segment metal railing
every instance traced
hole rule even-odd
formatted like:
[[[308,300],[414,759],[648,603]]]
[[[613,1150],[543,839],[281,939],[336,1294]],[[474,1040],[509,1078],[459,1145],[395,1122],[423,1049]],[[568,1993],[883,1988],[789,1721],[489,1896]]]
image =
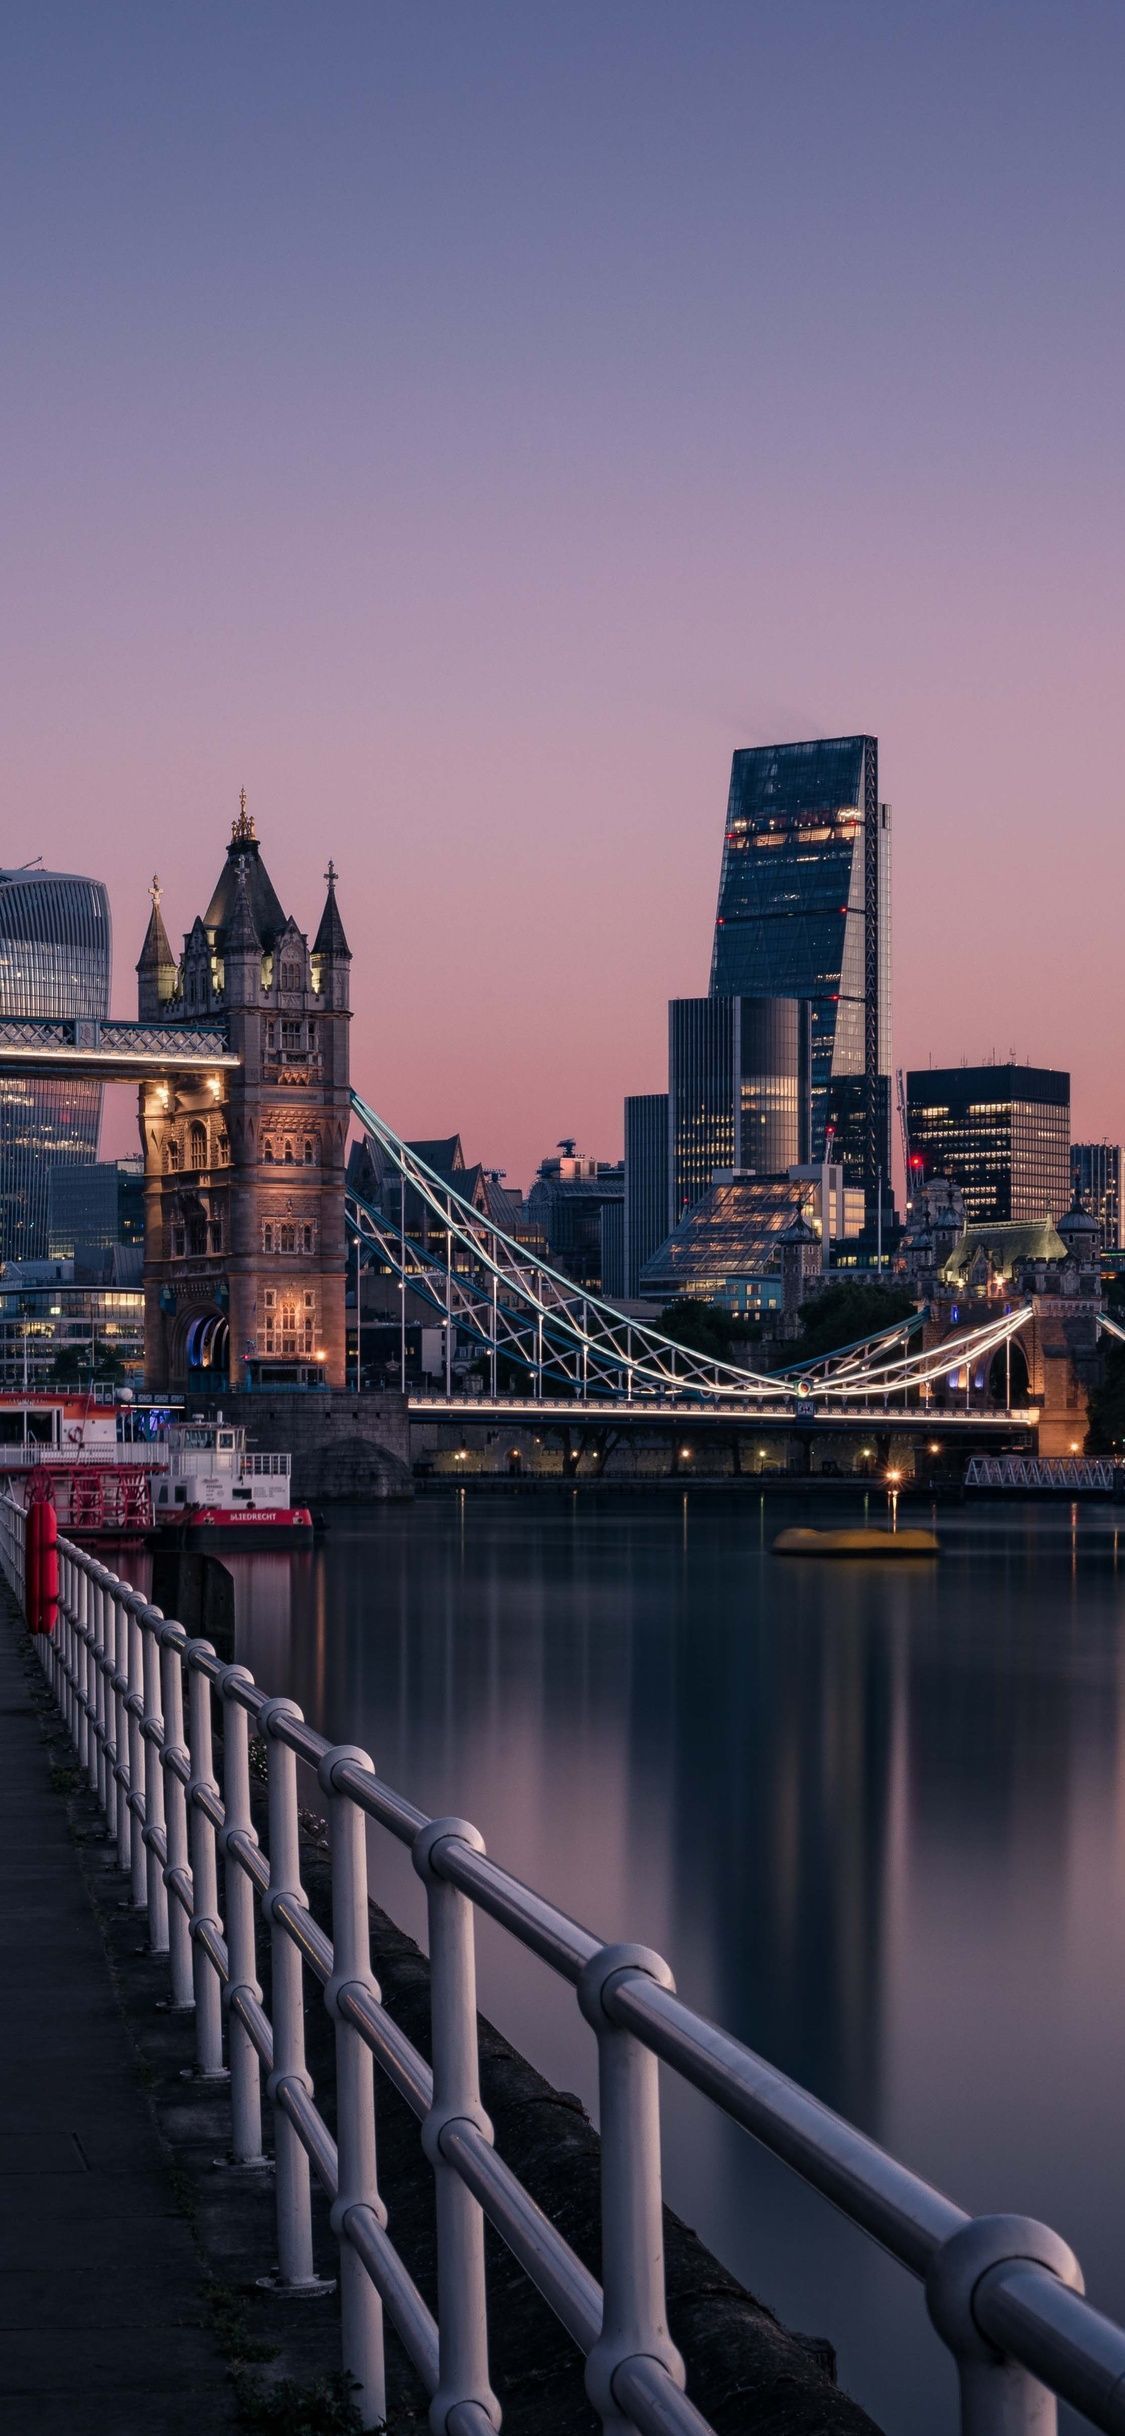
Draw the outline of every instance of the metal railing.
[[[388,2315],[430,2396],[430,2427],[446,2436],[487,2436],[501,2421],[490,2383],[483,2238],[486,2217],[584,2355],[587,2392],[604,2429],[621,2436],[707,2436],[665,2321],[658,2073],[662,2061],[786,2163],[925,2283],[931,2318],[958,2365],[962,2436],[1052,2436],[1059,2395],[1105,2431],[1125,2431],[1125,2332],[1086,2304],[1075,2257],[1051,2229],[1020,2216],[972,2217],[679,1998],[667,1963],[643,1946],[604,1943],[489,1858],[476,1828],[460,1818],[431,1819],[380,1781],[366,1752],[315,1734],[293,1701],[273,1697],[71,1542],[60,1540],[59,1622],[39,1643],[43,1666],[157,1952],[168,1954],[173,2004],[194,2010],[197,2071],[218,2078],[229,2065],[232,2159],[249,2168],[262,2161],[262,2074],[273,2114],[278,2285],[296,2292],[315,2289],[310,2169],[326,2191],[339,2255],[343,2365],[355,2379],[365,2426],[384,2417],[383,2316]],[[598,2048],[603,2281],[600,2285],[497,2152],[480,2098],[474,1948],[476,1910],[488,1915],[574,1989]],[[371,1968],[366,1828],[369,1821],[408,1847],[428,1895],[432,2065],[384,2009]],[[393,2244],[377,2174],[375,2066],[415,2113],[435,2183],[439,2316],[436,2321]],[[330,1818],[332,1935],[312,1920],[300,1870],[297,1759],[315,1770]],[[306,1972],[334,2022],[337,2136],[330,2135],[305,2064]],[[22,1599],[26,1516],[10,1498],[0,1503],[0,1568]],[[268,1853],[251,1818],[250,1723],[268,1756]],[[255,1972],[255,1904],[270,1929],[272,2019]],[[215,1711],[222,1722],[222,1789],[212,1764]]]

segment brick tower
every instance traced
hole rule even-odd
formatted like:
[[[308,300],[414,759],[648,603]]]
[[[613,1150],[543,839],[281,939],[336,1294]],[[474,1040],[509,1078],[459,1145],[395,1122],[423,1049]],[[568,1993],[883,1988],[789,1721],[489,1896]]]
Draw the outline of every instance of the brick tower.
[[[223,1031],[241,1066],[206,1078],[142,1086],[140,1121],[145,1170],[145,1382],[154,1392],[345,1382],[345,1291],[344,1166],[349,1117],[349,950],[336,900],[334,867],[329,864],[325,905],[312,947],[276,897],[243,796],[222,871],[205,914],[195,918],[177,962],[162,919],[158,884],[138,969],[139,1017]]]

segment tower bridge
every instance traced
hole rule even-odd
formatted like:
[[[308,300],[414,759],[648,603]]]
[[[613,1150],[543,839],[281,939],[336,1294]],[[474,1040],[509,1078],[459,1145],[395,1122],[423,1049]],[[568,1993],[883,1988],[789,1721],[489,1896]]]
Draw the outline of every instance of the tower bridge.
[[[444,1329],[444,1398],[462,1420],[545,1416],[558,1399],[595,1425],[608,1415],[659,1430],[687,1405],[698,1421],[820,1431],[949,1428],[1026,1437],[1040,1423],[1041,1452],[1071,1452],[1073,1440],[1042,1448],[1041,1406],[1053,1402],[1073,1431],[1077,1367],[1073,1326],[1053,1325],[1036,1295],[1000,1306],[934,1304],[821,1362],[762,1372],[694,1352],[650,1324],[579,1288],[462,1197],[433,1171],[350,1085],[350,951],[336,897],[336,872],[330,861],[318,926],[310,941],[272,887],[244,793],[211,899],[173,950],[155,879],[139,963],[137,1021],[0,1021],[0,1072],[61,1075],[137,1085],[144,1160],[146,1385],[156,1393],[347,1387],[346,1285],[352,1249],[398,1285],[404,1385],[407,1300]],[[366,1134],[376,1185],[371,1199],[347,1190],[347,1137],[354,1116]],[[453,1398],[456,1345],[476,1355],[482,1396]],[[1010,1396],[1011,1348],[1018,1338],[1029,1400],[1015,1409]],[[997,1411],[989,1377],[1001,1355],[1010,1389]],[[410,1412],[435,1418],[433,1398],[409,1398]]]

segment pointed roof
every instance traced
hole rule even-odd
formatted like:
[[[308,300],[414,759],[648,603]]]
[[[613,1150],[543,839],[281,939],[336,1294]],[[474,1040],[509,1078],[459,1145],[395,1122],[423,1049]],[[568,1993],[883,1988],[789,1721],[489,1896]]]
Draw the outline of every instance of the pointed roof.
[[[261,954],[262,942],[254,921],[248,882],[248,866],[244,857],[240,856],[236,865],[234,905],[223,938],[223,949],[226,956],[240,950]]]
[[[261,858],[260,846],[244,808],[235,822],[224,865],[203,919],[221,954],[228,943],[226,934],[233,917],[238,889],[238,866],[245,861],[250,915],[256,937],[264,949],[271,950],[278,934],[285,927],[286,917]]]
[[[337,874],[331,858],[326,872],[327,890],[326,900],[312,950],[314,955],[350,960],[351,952],[347,941],[337,903],[335,891]]]
[[[154,877],[150,891],[151,911],[141,952],[136,968],[137,972],[147,974],[164,970],[176,971],[176,962],[160,910],[160,889],[158,880]]]

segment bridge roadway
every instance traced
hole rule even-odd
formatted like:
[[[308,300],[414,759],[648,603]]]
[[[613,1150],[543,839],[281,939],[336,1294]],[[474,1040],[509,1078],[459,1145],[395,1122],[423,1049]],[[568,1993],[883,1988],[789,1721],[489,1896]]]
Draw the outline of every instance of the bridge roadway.
[[[1030,1438],[1039,1419],[1038,1407],[1030,1406],[1009,1412],[897,1407],[887,1402],[841,1409],[835,1405],[818,1405],[815,1398],[766,1406],[742,1399],[719,1403],[685,1397],[611,1402],[606,1398],[431,1396],[414,1394],[406,1400],[411,1421],[528,1424],[602,1423],[616,1429],[666,1425],[740,1425],[748,1431],[788,1433],[809,1428],[836,1433],[874,1430],[931,1436],[937,1431],[997,1438]]]

